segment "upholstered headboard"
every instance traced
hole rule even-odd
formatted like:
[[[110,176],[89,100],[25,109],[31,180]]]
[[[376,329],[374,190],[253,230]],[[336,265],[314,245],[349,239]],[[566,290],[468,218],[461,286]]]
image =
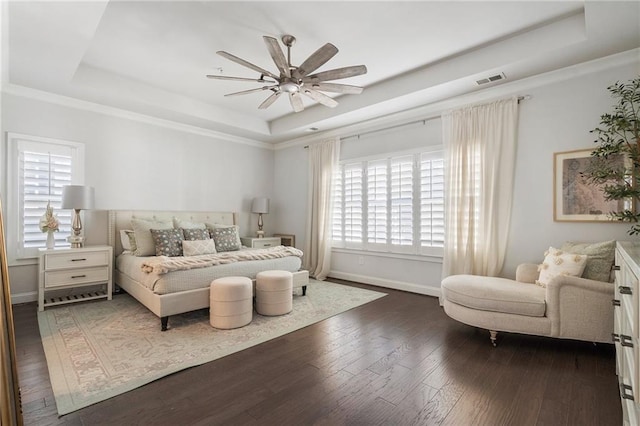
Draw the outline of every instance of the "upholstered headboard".
[[[109,245],[113,247],[114,255],[120,254],[123,250],[120,238],[120,230],[131,229],[131,218],[152,218],[158,220],[172,220],[174,217],[184,221],[212,223],[230,225],[238,225],[238,213],[232,212],[206,212],[172,211],[144,211],[122,210],[111,210],[108,212],[109,232]]]

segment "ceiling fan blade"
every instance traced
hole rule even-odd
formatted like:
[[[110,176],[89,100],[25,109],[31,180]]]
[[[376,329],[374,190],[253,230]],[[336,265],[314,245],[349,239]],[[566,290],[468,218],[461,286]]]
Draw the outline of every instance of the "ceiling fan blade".
[[[300,112],[304,110],[304,106],[301,95],[299,93],[295,92],[291,92],[290,94],[289,92],[289,97],[291,105],[295,112]]]
[[[302,91],[303,94],[320,103],[325,106],[333,108],[337,106],[339,103],[332,98],[322,93],[312,89],[308,88],[303,88]]]
[[[330,83],[316,82],[318,83],[312,83],[311,87],[315,90],[337,93],[352,94],[359,94],[363,92],[363,88],[358,86]]]
[[[267,98],[260,104],[258,108],[261,109],[265,109],[272,105],[278,98],[282,93],[283,92],[277,91],[276,91]]]
[[[241,81],[247,81],[263,83],[275,83],[275,81],[260,79],[255,79],[239,77],[235,77],[218,75],[206,75],[207,78],[214,79],[226,80]]]
[[[291,74],[288,63],[280,46],[278,40],[272,37],[266,36],[262,36],[267,46],[267,48],[274,62],[283,76],[287,77],[291,77]]]
[[[218,51],[217,54],[239,64],[258,72],[262,74],[270,77],[276,80],[278,80],[279,77],[268,71],[264,69],[246,61],[236,56],[231,54],[224,51]]]
[[[365,65],[359,65],[357,66],[352,66],[330,70],[322,72],[302,78],[304,83],[313,83],[346,78],[364,74],[368,71]]]
[[[273,87],[278,87],[276,86],[262,86],[264,87],[237,92],[230,93],[224,95],[225,97],[241,95],[257,92],[271,89]]]
[[[331,43],[327,43],[307,58],[294,72],[294,76],[299,79],[304,77],[317,69],[328,61],[338,53],[338,49]]]

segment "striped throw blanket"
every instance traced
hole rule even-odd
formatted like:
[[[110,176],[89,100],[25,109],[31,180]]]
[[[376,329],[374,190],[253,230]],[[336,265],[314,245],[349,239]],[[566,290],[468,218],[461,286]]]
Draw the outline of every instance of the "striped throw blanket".
[[[303,257],[303,252],[293,247],[283,246],[277,246],[263,249],[255,249],[234,251],[203,255],[186,257],[176,257],[158,256],[150,259],[142,263],[141,267],[144,272],[149,274],[154,273],[159,275],[174,271],[201,268],[223,264],[235,263],[241,261],[274,259],[292,256]]]

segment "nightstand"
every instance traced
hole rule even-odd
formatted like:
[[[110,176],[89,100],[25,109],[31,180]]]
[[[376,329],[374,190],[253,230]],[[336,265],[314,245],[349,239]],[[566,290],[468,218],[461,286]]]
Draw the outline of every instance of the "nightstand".
[[[252,237],[242,237],[241,240],[242,245],[252,248],[266,248],[281,245],[281,239],[278,237],[266,237],[262,238]]]
[[[45,307],[103,298],[112,300],[112,246],[91,246],[80,248],[39,249],[38,309],[39,311],[43,311]],[[94,290],[83,292],[73,292],[69,291],[77,288],[103,285],[104,289]],[[59,293],[52,297],[47,296],[46,292],[54,292]],[[65,295],[60,296],[63,290],[67,290]]]

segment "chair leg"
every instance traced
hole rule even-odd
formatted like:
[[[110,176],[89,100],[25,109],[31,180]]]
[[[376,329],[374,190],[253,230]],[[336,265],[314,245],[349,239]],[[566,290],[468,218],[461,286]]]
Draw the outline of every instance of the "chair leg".
[[[490,339],[493,346],[496,347],[497,345],[496,343],[497,331],[489,330],[490,335]]]

